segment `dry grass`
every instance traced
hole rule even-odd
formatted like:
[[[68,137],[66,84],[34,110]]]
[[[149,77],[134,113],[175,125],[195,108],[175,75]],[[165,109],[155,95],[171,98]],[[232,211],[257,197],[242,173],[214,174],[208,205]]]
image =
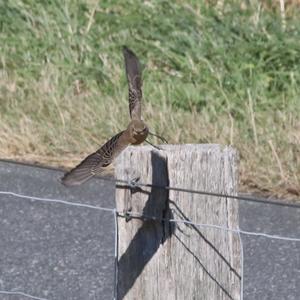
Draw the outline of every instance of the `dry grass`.
[[[286,33],[281,32],[280,14],[273,16],[273,12],[250,10],[246,14],[234,12],[222,21],[218,21],[212,12],[192,2],[188,5],[178,2],[165,8],[164,19],[158,9],[162,5],[159,1],[147,2],[132,11],[123,5],[99,6],[94,2],[78,1],[77,5],[84,5],[83,12],[67,1],[62,8],[50,5],[46,7],[33,3],[26,5],[16,2],[12,5],[2,5],[2,18],[8,25],[2,28],[2,41],[7,41],[1,50],[0,95],[0,157],[63,167],[73,166],[112,135],[125,128],[129,121],[127,98],[127,89],[120,46],[126,43],[137,52],[145,66],[144,75],[144,99],[143,116],[151,129],[167,138],[170,143],[210,143],[231,144],[240,151],[240,178],[242,191],[255,191],[287,198],[300,198],[300,120],[299,89],[300,73],[299,32],[292,27],[299,23],[295,18],[287,19]],[[35,13],[36,9],[44,17],[40,20]],[[116,14],[119,18],[108,18],[107,14]],[[6,21],[13,16],[14,20]]]

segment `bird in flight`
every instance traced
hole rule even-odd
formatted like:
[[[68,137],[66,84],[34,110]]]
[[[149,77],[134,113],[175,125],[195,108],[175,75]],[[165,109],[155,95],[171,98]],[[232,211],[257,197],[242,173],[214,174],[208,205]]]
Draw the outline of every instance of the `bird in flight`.
[[[131,121],[126,129],[118,133],[105,143],[100,149],[86,157],[83,161],[70,171],[65,174],[61,180],[64,185],[69,186],[79,185],[85,182],[94,176],[102,173],[108,165],[110,165],[115,158],[129,145],[138,145],[145,141],[148,135],[149,131],[148,127],[141,118],[142,83],[142,75],[140,63],[133,51],[124,46],[123,48],[123,52],[125,63],[125,67],[129,90],[129,110]]]

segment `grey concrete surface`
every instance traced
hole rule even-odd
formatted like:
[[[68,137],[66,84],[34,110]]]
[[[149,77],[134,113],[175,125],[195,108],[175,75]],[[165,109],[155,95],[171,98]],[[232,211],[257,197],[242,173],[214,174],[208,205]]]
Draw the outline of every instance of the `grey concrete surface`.
[[[295,242],[278,240],[261,237],[246,236],[242,236],[244,252],[244,300],[300,300],[300,242]],[[300,209],[246,202],[240,202],[240,228],[248,231],[263,232],[269,234],[300,238]]]
[[[114,223],[112,213],[89,209],[22,199],[0,194],[0,290],[25,292],[34,296],[51,300],[84,300],[113,299],[113,283]],[[244,251],[244,300],[284,300],[300,300],[300,243],[272,240],[260,237],[243,237]],[[63,172],[4,162],[0,162],[0,190],[40,197],[64,200],[114,208],[114,187],[113,183],[95,179],[80,187],[66,188],[57,181]],[[253,203],[240,202],[240,223],[241,229],[295,237],[300,237],[300,210]],[[0,294],[0,300],[28,300],[25,296]]]
[[[17,291],[22,291],[32,295],[51,300],[85,300],[112,299],[113,286],[114,224],[112,213],[96,210],[49,203],[43,203],[4,195],[0,195],[0,290]],[[80,187],[66,188],[57,181],[63,172],[6,163],[0,163],[0,190],[47,198],[58,198],[73,202],[77,202],[114,208],[114,186],[98,180],[93,180]],[[5,296],[0,294],[0,300],[28,300],[23,296]]]

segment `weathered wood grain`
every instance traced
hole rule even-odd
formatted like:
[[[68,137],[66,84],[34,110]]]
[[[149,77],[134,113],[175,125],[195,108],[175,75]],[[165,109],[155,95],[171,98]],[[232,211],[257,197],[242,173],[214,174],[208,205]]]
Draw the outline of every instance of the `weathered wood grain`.
[[[124,218],[119,218],[119,262],[118,299],[141,299],[145,300],[162,299],[178,300],[199,299],[215,300],[224,299],[240,299],[240,253],[238,237],[230,232],[180,223],[170,223],[161,221],[132,219],[127,222]],[[170,186],[228,194],[237,194],[238,185],[237,160],[237,152],[231,148],[214,145],[166,145],[162,152],[150,147],[130,147],[117,159],[115,172],[116,177],[126,180],[139,177],[139,182]],[[116,195],[117,209],[122,211],[130,208],[133,212],[138,212],[148,216],[191,221],[197,223],[213,224],[238,229],[238,208],[236,200],[169,190],[143,188],[139,190],[130,190],[117,186]]]

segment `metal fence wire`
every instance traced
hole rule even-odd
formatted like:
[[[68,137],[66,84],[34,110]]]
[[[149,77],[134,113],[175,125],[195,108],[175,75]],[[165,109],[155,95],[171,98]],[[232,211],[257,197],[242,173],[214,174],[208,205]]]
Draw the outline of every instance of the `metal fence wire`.
[[[26,195],[9,191],[0,191],[0,195],[6,195],[15,199],[19,199],[49,203],[53,203],[71,206],[84,209],[90,209],[104,211],[111,213],[114,219],[114,290],[114,299],[117,299],[118,279],[118,243],[119,237],[118,222],[118,218],[122,217],[123,218],[127,217],[138,218],[144,220],[154,220],[180,224],[186,224],[195,226],[201,228],[210,228],[215,230],[219,230],[227,232],[231,232],[238,235],[241,253],[241,284],[240,299],[243,300],[243,278],[244,256],[243,245],[241,235],[253,236],[286,241],[287,242],[300,242],[300,238],[269,234],[268,233],[260,232],[247,231],[239,229],[234,229],[223,226],[213,224],[197,223],[183,219],[175,219],[159,218],[138,212],[124,212],[118,211],[114,208],[110,208],[75,202],[71,202],[59,199],[52,199]],[[136,180],[132,180],[128,181],[114,178],[101,177],[100,179],[113,181],[117,184],[122,184],[122,186],[129,189],[133,189],[137,187],[150,187],[156,189],[163,189],[179,191],[183,192],[207,195],[230,199],[235,199],[241,201],[247,201],[287,207],[292,207],[296,209],[300,209],[300,205],[296,203],[288,203],[281,201],[275,201],[263,199],[255,199],[250,197],[230,195],[214,193],[208,191],[192,190],[179,187],[162,186],[145,183],[141,183]],[[13,295],[26,297],[30,299],[43,300],[51,300],[28,294],[22,291],[10,291],[0,290],[0,294],[7,295]]]

